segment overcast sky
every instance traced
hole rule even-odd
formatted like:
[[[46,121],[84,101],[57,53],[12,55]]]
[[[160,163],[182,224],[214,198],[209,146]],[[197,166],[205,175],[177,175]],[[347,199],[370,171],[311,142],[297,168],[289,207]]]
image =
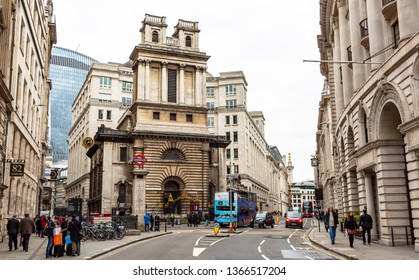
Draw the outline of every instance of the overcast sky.
[[[314,173],[310,163],[310,156],[316,152],[315,137],[318,109],[324,79],[319,72],[319,63],[303,63],[303,59],[319,59],[319,51],[317,47],[317,36],[320,32],[319,19],[319,0],[300,0],[296,1],[278,0],[217,0],[207,1],[185,0],[120,0],[116,1],[102,0],[53,0],[57,26],[58,46],[75,50],[103,62],[127,62],[135,45],[141,43],[139,30],[146,13],[166,17],[167,29],[167,36],[171,36],[178,19],[199,22],[200,34],[200,51],[212,57],[208,60],[208,71],[216,77],[221,72],[243,70],[248,83],[248,111],[263,111],[266,120],[265,137],[269,145],[277,146],[283,156],[291,152],[294,168],[294,182],[313,179]]]

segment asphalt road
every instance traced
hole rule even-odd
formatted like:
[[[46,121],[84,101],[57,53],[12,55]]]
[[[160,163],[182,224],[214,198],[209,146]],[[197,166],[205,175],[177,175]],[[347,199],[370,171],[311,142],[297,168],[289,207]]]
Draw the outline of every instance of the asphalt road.
[[[311,226],[311,219],[305,219],[304,229],[294,228],[286,228],[283,224],[277,225],[273,228],[241,228],[242,233],[227,235],[224,229],[215,237],[212,228],[190,228],[174,229],[174,233],[130,245],[104,255],[96,259],[111,260],[265,260],[316,260],[334,259],[334,258],[312,247],[305,241],[304,234]]]

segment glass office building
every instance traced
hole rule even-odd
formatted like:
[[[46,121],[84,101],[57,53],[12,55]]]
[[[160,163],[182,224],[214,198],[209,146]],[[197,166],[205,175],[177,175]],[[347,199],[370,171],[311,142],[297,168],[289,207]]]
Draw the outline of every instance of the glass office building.
[[[72,109],[73,102],[85,80],[87,74],[92,63],[97,61],[92,58],[72,50],[59,47],[53,45],[52,52],[52,56],[50,68],[50,75],[52,83],[52,88],[50,98],[50,144],[52,148],[53,158],[54,163],[68,160],[68,133],[71,127]]]

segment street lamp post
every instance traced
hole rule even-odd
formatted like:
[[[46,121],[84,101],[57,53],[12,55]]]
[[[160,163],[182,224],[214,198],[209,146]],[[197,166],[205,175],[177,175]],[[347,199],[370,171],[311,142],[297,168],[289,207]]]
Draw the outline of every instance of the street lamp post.
[[[230,180],[229,197],[230,214],[230,218],[229,231],[232,232],[233,230],[233,221],[232,217],[233,203],[233,195],[234,195],[232,190],[233,186],[233,173],[232,164],[230,161]]]

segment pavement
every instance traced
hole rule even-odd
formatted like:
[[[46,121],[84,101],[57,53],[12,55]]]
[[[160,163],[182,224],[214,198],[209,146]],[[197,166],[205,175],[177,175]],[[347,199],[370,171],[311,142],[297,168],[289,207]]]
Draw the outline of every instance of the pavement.
[[[371,245],[363,245],[361,240],[356,238],[354,242],[354,248],[350,248],[348,237],[346,237],[338,229],[336,235],[335,244],[331,245],[329,234],[325,231],[324,226],[319,228],[316,220],[312,220],[310,225],[307,222],[306,227],[311,226],[307,231],[304,238],[309,240],[310,245],[319,248],[320,250],[327,251],[341,259],[366,260],[419,260],[419,253],[415,253],[413,245],[402,245],[391,247],[383,245],[373,241]],[[81,249],[80,256],[66,256],[58,258],[45,258],[45,253],[47,242],[47,238],[42,238],[32,234],[30,239],[28,252],[26,252],[20,247],[16,250],[9,251],[7,238],[2,242],[0,242],[0,260],[44,260],[48,261],[65,260],[90,260],[117,249],[138,242],[172,233],[177,230],[188,227],[185,225],[178,225],[173,228],[168,228],[165,233],[164,228],[159,232],[143,232],[132,235],[126,235],[122,240],[112,240],[100,241],[88,240],[81,243]],[[284,226],[282,218],[279,226]],[[200,229],[205,228],[200,225]]]

